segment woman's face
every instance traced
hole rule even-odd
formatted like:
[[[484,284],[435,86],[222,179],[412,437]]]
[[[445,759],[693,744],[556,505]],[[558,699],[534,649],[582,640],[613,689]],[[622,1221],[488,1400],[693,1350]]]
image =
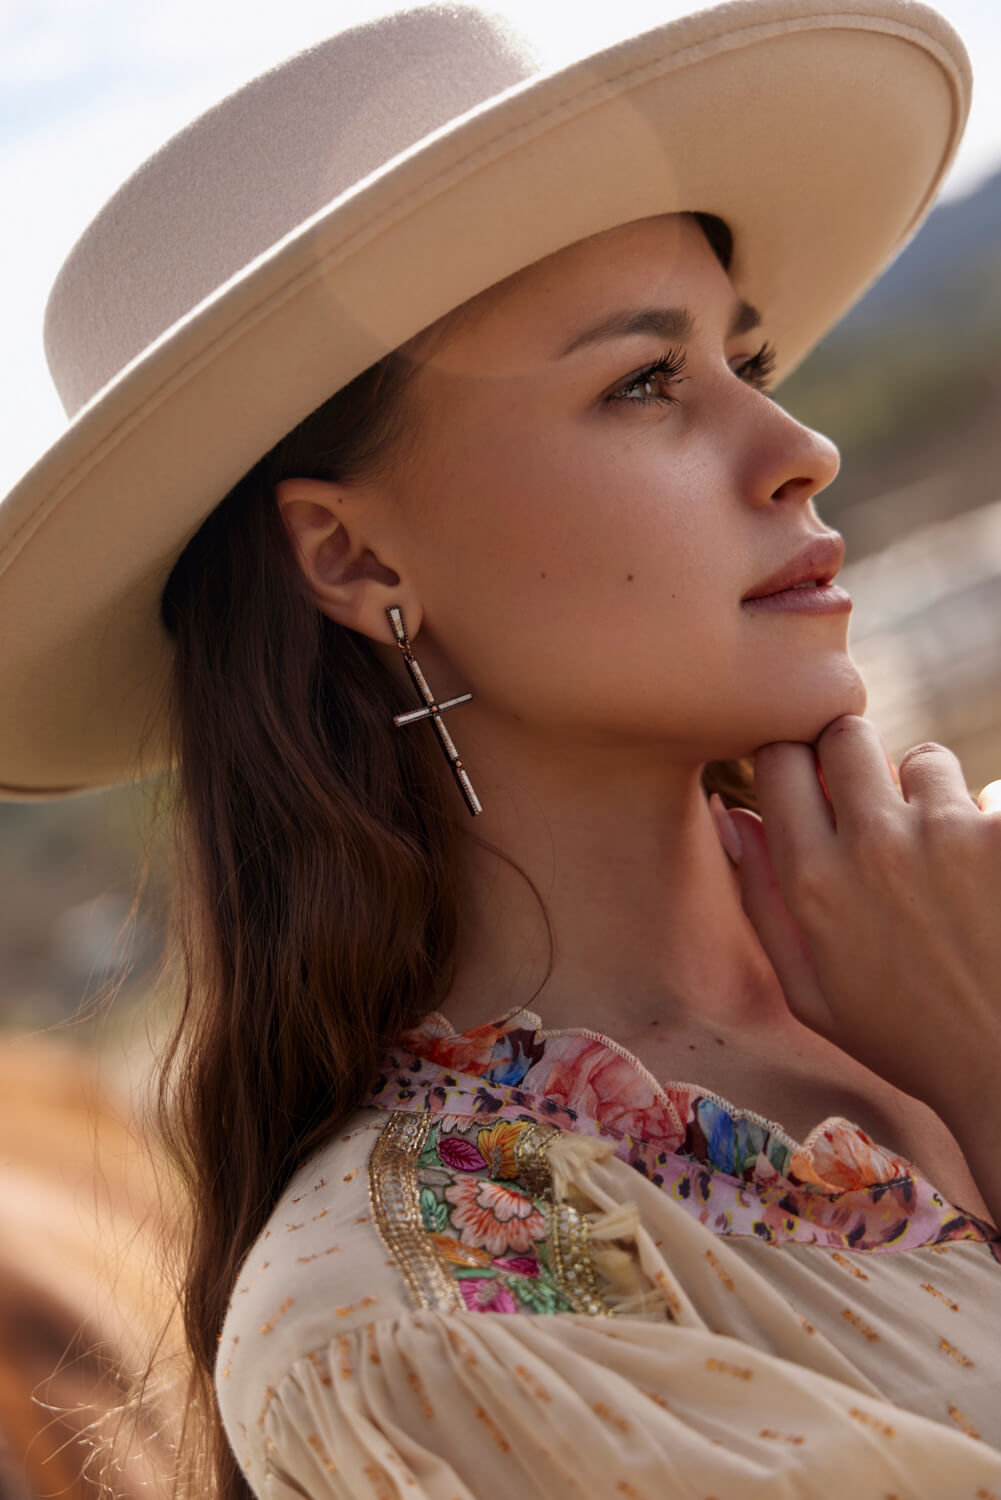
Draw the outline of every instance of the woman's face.
[[[794,421],[752,382],[765,328],[733,333],[739,303],[732,285],[693,218],[671,215],[641,220],[573,245],[500,285],[423,367],[414,386],[423,421],[393,497],[406,523],[409,578],[423,607],[421,634],[455,667],[455,683],[471,688],[480,708],[534,731],[596,745],[625,740],[657,742],[672,756],[694,762],[740,755],[774,739],[812,740],[838,714],[863,710],[865,689],[846,651],[848,613],[750,607],[744,598],[826,534],[811,501],[837,474],[838,454],[831,442]],[[673,310],[674,326],[574,342],[613,315],[654,308]],[[822,577],[836,567],[823,547],[814,560]],[[644,380],[643,371],[667,354],[671,367]]]

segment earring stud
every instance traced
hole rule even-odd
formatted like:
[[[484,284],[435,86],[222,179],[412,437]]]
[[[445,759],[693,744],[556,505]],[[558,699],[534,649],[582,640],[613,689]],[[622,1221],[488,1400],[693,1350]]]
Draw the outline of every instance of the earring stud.
[[[413,655],[411,644],[403,622],[402,612],[399,606],[389,606],[387,611],[396,641],[401,650],[409,673],[424,703],[422,708],[394,716],[394,724],[398,729],[427,718],[431,721],[471,813],[475,816],[482,811],[482,807],[459,757],[455,746],[441,716],[444,711],[472,699],[472,694],[468,692],[438,703],[435,699],[420,667]]]

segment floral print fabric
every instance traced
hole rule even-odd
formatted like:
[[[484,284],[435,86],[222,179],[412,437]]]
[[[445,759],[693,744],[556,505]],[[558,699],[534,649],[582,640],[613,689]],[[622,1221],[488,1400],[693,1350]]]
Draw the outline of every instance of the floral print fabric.
[[[437,1119],[418,1168],[425,1225],[461,1267],[462,1294],[470,1310],[522,1311],[556,1294],[540,1250],[546,1230],[536,1203],[517,1179],[513,1131],[532,1122],[613,1139],[615,1153],[717,1235],[751,1235],[772,1244],[795,1241],[840,1249],[889,1252],[960,1240],[985,1240],[1001,1263],[1001,1233],[946,1201],[913,1164],[877,1144],[858,1126],[835,1116],[822,1121],[801,1144],[777,1126],[690,1083],[659,1084],[638,1061],[609,1038],[585,1030],[545,1033],[536,1014],[526,1010],[458,1034],[437,1011],[400,1036],[366,1104],[389,1110],[428,1110]]]

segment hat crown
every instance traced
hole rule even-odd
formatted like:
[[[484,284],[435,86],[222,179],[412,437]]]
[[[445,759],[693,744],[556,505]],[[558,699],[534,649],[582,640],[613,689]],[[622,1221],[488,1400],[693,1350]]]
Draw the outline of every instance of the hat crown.
[[[46,305],[44,338],[47,360],[62,403],[71,417],[153,342],[305,222],[430,134],[538,72],[543,63],[532,44],[499,15],[463,4],[427,6],[388,14],[337,33],[250,80],[175,134],[118,189],[79,238],[60,269]]]

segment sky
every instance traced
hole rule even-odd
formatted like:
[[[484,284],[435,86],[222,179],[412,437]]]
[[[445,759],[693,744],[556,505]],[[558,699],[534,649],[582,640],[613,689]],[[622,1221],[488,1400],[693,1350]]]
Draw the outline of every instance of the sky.
[[[170,135],[243,81],[324,36],[391,8],[390,0],[197,0],[161,0],[156,5],[129,0],[0,0],[0,193],[5,231],[0,236],[0,289],[4,358],[0,364],[0,498],[60,433],[67,422],[44,362],[42,320],[48,290],[63,259],[90,219],[119,184]],[[1001,3],[997,0],[938,0],[936,7],[960,31],[972,58],[975,82],[973,110],[965,139],[943,195],[966,193],[1001,163]],[[548,63],[557,65],[614,39],[624,14],[635,32],[697,7],[697,0],[631,0],[626,10],[607,0],[490,0],[491,5],[530,33]]]

